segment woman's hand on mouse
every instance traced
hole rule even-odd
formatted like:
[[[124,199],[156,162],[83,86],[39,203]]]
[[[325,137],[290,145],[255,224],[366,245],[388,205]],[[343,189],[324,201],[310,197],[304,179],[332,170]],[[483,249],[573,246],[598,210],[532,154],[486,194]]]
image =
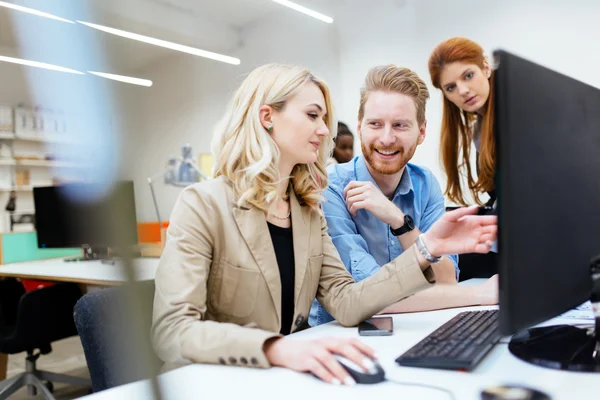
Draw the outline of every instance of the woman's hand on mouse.
[[[356,339],[327,338],[312,340],[293,340],[282,338],[276,338],[265,341],[264,350],[265,356],[273,366],[279,366],[302,372],[310,372],[327,383],[354,385],[354,380],[333,356],[333,354],[338,354],[363,367],[366,372],[374,367],[373,361],[375,358],[373,350],[368,346]]]

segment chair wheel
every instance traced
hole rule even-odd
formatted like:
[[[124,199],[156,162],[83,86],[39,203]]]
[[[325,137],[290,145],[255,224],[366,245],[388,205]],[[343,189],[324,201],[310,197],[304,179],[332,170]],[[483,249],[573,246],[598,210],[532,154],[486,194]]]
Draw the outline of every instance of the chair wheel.
[[[45,381],[44,383],[47,389],[52,393],[54,392],[54,386],[52,382],[50,381]]]

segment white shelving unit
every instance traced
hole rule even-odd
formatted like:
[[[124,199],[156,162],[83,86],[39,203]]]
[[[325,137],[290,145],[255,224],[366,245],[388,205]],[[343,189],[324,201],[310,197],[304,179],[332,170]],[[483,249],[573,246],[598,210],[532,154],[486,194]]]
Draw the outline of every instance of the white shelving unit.
[[[17,107],[12,109],[12,122],[8,106],[1,109],[3,119],[0,123],[0,145],[4,145],[0,155],[0,212],[0,232],[8,231],[8,214],[3,210],[9,199],[9,193],[14,190],[17,195],[17,213],[34,209],[32,192],[34,187],[41,186],[49,186],[55,184],[55,180],[63,181],[80,180],[85,177],[87,167],[73,161],[53,158],[61,155],[61,146],[82,145],[72,141],[66,130],[66,125],[63,114],[46,110]],[[30,179],[16,179],[23,174]],[[24,185],[16,185],[22,181]]]

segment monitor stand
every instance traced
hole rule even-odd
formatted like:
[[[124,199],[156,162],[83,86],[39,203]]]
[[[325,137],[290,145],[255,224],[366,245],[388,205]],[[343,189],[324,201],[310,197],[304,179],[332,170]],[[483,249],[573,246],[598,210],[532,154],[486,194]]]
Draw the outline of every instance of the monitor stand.
[[[113,258],[109,255],[109,250],[107,246],[92,246],[86,244],[82,245],[82,250],[83,256],[79,256],[67,258],[64,259],[65,262],[74,262],[84,261],[103,260],[109,259]]]
[[[593,285],[592,292],[590,296],[595,323],[588,326],[559,325],[527,329],[514,335],[509,345],[509,351],[517,357],[527,362],[547,368],[586,372],[600,372],[600,256],[591,260],[590,273]]]
[[[544,327],[527,329],[514,335],[508,347],[510,352],[517,357],[527,362],[547,368],[586,372],[600,372],[600,342],[594,326],[584,327],[577,327],[570,325],[556,325]],[[600,324],[597,319],[596,325]]]

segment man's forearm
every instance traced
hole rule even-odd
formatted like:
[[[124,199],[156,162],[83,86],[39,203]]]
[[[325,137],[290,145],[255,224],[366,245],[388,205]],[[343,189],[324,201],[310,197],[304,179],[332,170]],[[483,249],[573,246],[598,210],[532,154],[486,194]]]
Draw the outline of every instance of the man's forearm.
[[[478,290],[477,286],[465,286],[441,284],[436,284],[435,286],[413,295],[382,310],[379,314],[385,314],[415,312],[460,307],[479,305],[483,303],[479,296]]]
[[[444,257],[439,263],[432,265],[433,270],[436,276],[436,282],[439,283],[453,284],[457,283],[455,264],[448,257]],[[406,250],[415,244],[417,237],[422,233],[419,228],[415,227],[412,231],[396,236],[403,250]],[[404,218],[405,214],[398,208],[396,206],[392,218],[389,222],[391,228],[398,229],[404,225]]]
[[[456,270],[452,261],[448,257],[444,257],[439,263],[431,265],[435,274],[437,283],[446,283],[448,284],[457,283],[456,274]],[[403,249],[406,250],[416,242],[416,238],[421,234],[420,229],[416,228],[411,231],[397,237]]]
[[[432,268],[435,274],[436,278],[436,283],[441,284],[457,284],[456,271],[454,264],[451,259],[445,256],[440,262],[436,264],[432,264]]]
[[[421,233],[419,229],[415,227],[412,231],[402,234],[404,235],[397,236],[397,238],[403,250],[405,250],[409,248],[415,243],[417,238]]]

